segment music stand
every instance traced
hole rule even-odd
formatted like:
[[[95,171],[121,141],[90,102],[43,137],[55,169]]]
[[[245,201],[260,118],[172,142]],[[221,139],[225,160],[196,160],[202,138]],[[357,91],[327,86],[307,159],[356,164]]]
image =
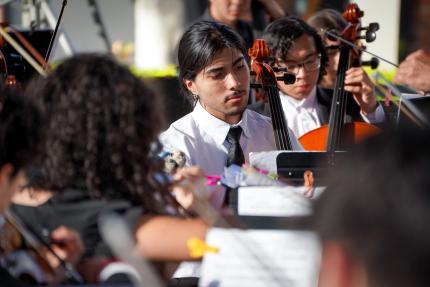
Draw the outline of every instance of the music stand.
[[[397,120],[396,124],[398,128],[405,128],[413,126],[429,127],[430,119],[430,96],[424,96],[417,94],[410,94],[402,93],[400,96],[399,107],[397,116]]]
[[[291,183],[302,184],[304,180],[304,173],[308,170],[312,171],[315,181],[319,182],[315,185],[322,185],[321,182],[326,178],[329,171],[334,167],[336,162],[346,155],[346,152],[342,151],[337,151],[334,153],[315,151],[305,152],[290,152],[286,151],[286,152],[279,153],[276,159],[277,170],[277,174]]]

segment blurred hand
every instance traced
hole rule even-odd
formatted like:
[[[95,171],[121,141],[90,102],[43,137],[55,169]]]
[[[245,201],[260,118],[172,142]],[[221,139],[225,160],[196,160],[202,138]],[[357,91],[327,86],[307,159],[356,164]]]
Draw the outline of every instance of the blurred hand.
[[[60,258],[74,265],[76,265],[83,253],[85,248],[84,247],[80,234],[76,231],[70,228],[64,226],[60,226],[51,233],[50,236],[52,240],[52,248],[57,254]],[[59,267],[60,263],[58,259],[49,252],[47,252],[47,257],[50,264],[53,268]]]
[[[361,111],[366,115],[375,112],[377,107],[377,103],[376,98],[374,92],[374,86],[372,82],[365,71],[360,67],[354,67],[347,70],[345,78],[345,85],[344,87],[345,91],[352,93],[355,100],[360,107]]]
[[[394,79],[394,83],[407,85],[416,90],[424,92],[430,91],[430,53],[421,49],[414,52],[407,56],[405,60],[401,63],[398,69]]]
[[[200,167],[196,166],[189,167],[179,168],[173,176],[174,182],[173,191],[175,195],[177,201],[187,210],[192,210],[197,201],[203,199],[207,198],[207,190],[205,186],[205,176],[203,171]]]

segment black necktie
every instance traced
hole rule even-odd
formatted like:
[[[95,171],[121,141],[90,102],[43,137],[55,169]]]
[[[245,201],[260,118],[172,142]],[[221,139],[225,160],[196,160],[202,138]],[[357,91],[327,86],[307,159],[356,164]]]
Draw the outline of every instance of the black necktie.
[[[230,166],[231,164],[235,164],[241,166],[244,162],[244,155],[242,149],[240,145],[240,137],[242,132],[242,128],[239,126],[235,127],[231,127],[227,135],[226,140],[230,145],[229,149],[228,150],[228,157],[226,166]]]

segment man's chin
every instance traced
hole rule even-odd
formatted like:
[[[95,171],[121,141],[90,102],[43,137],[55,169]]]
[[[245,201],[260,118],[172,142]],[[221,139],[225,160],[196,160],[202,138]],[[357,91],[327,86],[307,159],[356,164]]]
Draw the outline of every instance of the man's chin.
[[[229,109],[229,112],[228,110],[227,115],[232,116],[241,115],[244,111],[246,108],[246,106],[242,107],[237,107]]]

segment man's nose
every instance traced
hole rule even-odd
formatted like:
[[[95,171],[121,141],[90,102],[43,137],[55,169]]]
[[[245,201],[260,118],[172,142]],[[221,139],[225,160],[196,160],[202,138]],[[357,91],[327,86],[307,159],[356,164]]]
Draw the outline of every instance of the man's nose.
[[[240,86],[240,82],[237,76],[233,73],[229,73],[227,76],[226,82],[227,86],[229,89],[236,88]]]
[[[307,71],[305,69],[303,64],[299,65],[296,69],[297,69],[296,74],[296,78],[302,78],[306,75]]]

